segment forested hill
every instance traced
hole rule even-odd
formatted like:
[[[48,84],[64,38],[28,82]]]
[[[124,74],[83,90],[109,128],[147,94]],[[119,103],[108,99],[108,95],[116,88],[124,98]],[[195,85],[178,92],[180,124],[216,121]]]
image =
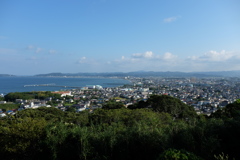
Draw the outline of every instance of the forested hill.
[[[179,160],[225,160],[240,159],[239,151],[240,147],[240,102],[239,100],[227,106],[208,117],[201,115],[196,115],[192,107],[188,106],[177,99],[166,95],[161,96],[155,95],[150,98],[146,101],[142,101],[128,108],[123,107],[123,104],[110,101],[103,105],[102,109],[97,109],[92,112],[86,111],[77,113],[70,109],[64,112],[57,108],[51,107],[42,107],[35,109],[26,109],[18,112],[14,115],[10,115],[0,119],[0,155],[3,160],[29,160],[33,159],[58,160],[72,159],[77,160]]]
[[[141,71],[137,72],[126,72],[128,73],[120,72],[115,72],[97,73],[57,73],[39,74],[34,76],[55,76],[59,77],[68,76],[88,76],[95,77],[93,76],[112,77],[116,76],[119,77],[125,77],[129,76],[140,77],[240,77],[240,71],[228,71],[210,72],[155,72],[149,71],[147,72]]]

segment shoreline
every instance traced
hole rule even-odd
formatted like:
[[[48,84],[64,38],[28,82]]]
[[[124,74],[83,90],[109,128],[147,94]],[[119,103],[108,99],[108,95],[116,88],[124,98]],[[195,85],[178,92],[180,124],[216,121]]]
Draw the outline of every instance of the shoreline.
[[[4,94],[5,95],[12,92],[21,92],[42,91],[58,91],[65,90],[80,89],[84,87],[87,87],[87,85],[99,85],[103,87],[104,88],[109,88],[122,87],[127,84],[131,84],[133,83],[129,80],[124,78],[116,77],[110,77],[112,78],[106,77],[50,77],[22,76],[19,76],[15,77],[0,77],[0,94]],[[54,85],[45,85],[47,84],[56,84]]]

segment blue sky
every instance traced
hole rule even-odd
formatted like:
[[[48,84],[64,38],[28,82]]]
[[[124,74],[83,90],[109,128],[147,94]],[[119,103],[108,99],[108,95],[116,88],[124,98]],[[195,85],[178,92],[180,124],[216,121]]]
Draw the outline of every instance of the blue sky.
[[[217,71],[240,70],[240,0],[20,0],[0,0],[0,66],[2,69],[0,73],[20,75],[31,75],[43,73],[59,72],[66,73],[91,72],[126,72],[143,70],[146,71],[181,71],[185,72],[200,71]]]

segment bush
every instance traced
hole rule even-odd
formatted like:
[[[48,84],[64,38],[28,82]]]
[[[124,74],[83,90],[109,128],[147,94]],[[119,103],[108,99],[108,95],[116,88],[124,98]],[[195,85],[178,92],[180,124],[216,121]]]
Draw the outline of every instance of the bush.
[[[198,157],[192,153],[188,152],[184,150],[170,149],[169,149],[165,151],[161,154],[160,155],[158,159],[159,160],[203,160],[199,157]]]

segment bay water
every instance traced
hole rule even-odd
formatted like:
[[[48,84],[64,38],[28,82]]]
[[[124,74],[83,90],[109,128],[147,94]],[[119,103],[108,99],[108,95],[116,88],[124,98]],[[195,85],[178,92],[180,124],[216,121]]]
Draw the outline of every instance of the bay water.
[[[51,77],[46,77],[26,76],[16,76],[12,77],[0,77],[0,94],[4,94],[4,95],[11,92],[19,92],[40,91],[53,91],[68,90],[76,88],[86,87],[88,85],[100,85],[104,88],[109,87],[115,87],[122,86],[125,84],[130,84],[131,82],[127,80],[123,79],[111,78],[77,78]]]

